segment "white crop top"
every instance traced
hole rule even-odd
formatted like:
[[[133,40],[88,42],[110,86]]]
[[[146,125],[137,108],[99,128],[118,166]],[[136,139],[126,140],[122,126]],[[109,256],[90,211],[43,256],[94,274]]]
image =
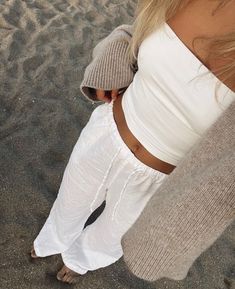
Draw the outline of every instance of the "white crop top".
[[[210,127],[235,98],[235,93],[217,78],[191,51],[180,39],[168,24],[164,23],[161,27],[149,35],[140,45],[138,55],[138,70],[135,74],[133,81],[129,86],[123,95],[122,101],[122,105],[127,124],[130,130],[139,141],[151,154],[164,161],[171,164],[176,165],[202,135],[208,127]],[[219,105],[218,105],[214,96],[217,94]]]

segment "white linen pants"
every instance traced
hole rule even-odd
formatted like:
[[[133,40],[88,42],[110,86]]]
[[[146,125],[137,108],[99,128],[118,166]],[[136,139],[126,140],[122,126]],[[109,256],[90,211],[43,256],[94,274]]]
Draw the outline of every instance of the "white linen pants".
[[[113,117],[113,101],[99,105],[94,109],[88,122],[82,131],[74,147],[64,173],[58,194],[46,222],[34,242],[35,253],[42,257],[60,253],[65,265],[77,273],[84,274],[88,271],[107,266],[117,261],[123,254],[121,243],[121,238],[137,219],[148,201],[168,175],[149,167],[136,158],[123,141],[119,133]],[[86,221],[92,212],[101,205],[106,199],[106,205],[104,210],[95,222],[83,229]]]

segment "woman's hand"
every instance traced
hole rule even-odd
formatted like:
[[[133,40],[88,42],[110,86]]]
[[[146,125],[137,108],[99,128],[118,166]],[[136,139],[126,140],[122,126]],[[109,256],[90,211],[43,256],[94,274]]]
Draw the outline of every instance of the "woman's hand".
[[[115,101],[117,98],[119,94],[119,90],[113,89],[115,90],[107,91],[106,91],[98,89],[96,91],[96,95],[97,99],[102,101],[110,103],[113,99]]]

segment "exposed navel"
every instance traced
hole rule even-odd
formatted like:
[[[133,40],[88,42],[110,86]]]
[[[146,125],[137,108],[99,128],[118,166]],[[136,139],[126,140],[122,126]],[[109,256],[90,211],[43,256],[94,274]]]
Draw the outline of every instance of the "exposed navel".
[[[141,147],[141,145],[139,144],[135,144],[137,145],[132,146],[131,151],[135,154]]]

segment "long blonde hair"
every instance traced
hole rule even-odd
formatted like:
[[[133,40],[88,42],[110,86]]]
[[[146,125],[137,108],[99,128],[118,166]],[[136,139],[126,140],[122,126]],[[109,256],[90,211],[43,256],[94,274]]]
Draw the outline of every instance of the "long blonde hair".
[[[130,61],[132,64],[136,63],[138,51],[138,49],[141,43],[152,31],[158,27],[163,23],[175,15],[178,11],[186,6],[191,0],[139,0],[136,11],[135,18],[133,25],[133,33],[132,38],[129,45],[129,53]],[[216,58],[220,58],[229,57],[230,59],[229,64],[223,65],[218,69],[213,71],[218,74],[216,75],[221,75],[221,80],[231,79],[235,76],[235,31],[231,33],[223,36],[214,37],[209,46],[208,50],[208,56],[206,62],[210,59]],[[217,10],[225,6],[225,5],[232,0],[211,0],[219,2],[217,6],[213,13],[217,13]]]

